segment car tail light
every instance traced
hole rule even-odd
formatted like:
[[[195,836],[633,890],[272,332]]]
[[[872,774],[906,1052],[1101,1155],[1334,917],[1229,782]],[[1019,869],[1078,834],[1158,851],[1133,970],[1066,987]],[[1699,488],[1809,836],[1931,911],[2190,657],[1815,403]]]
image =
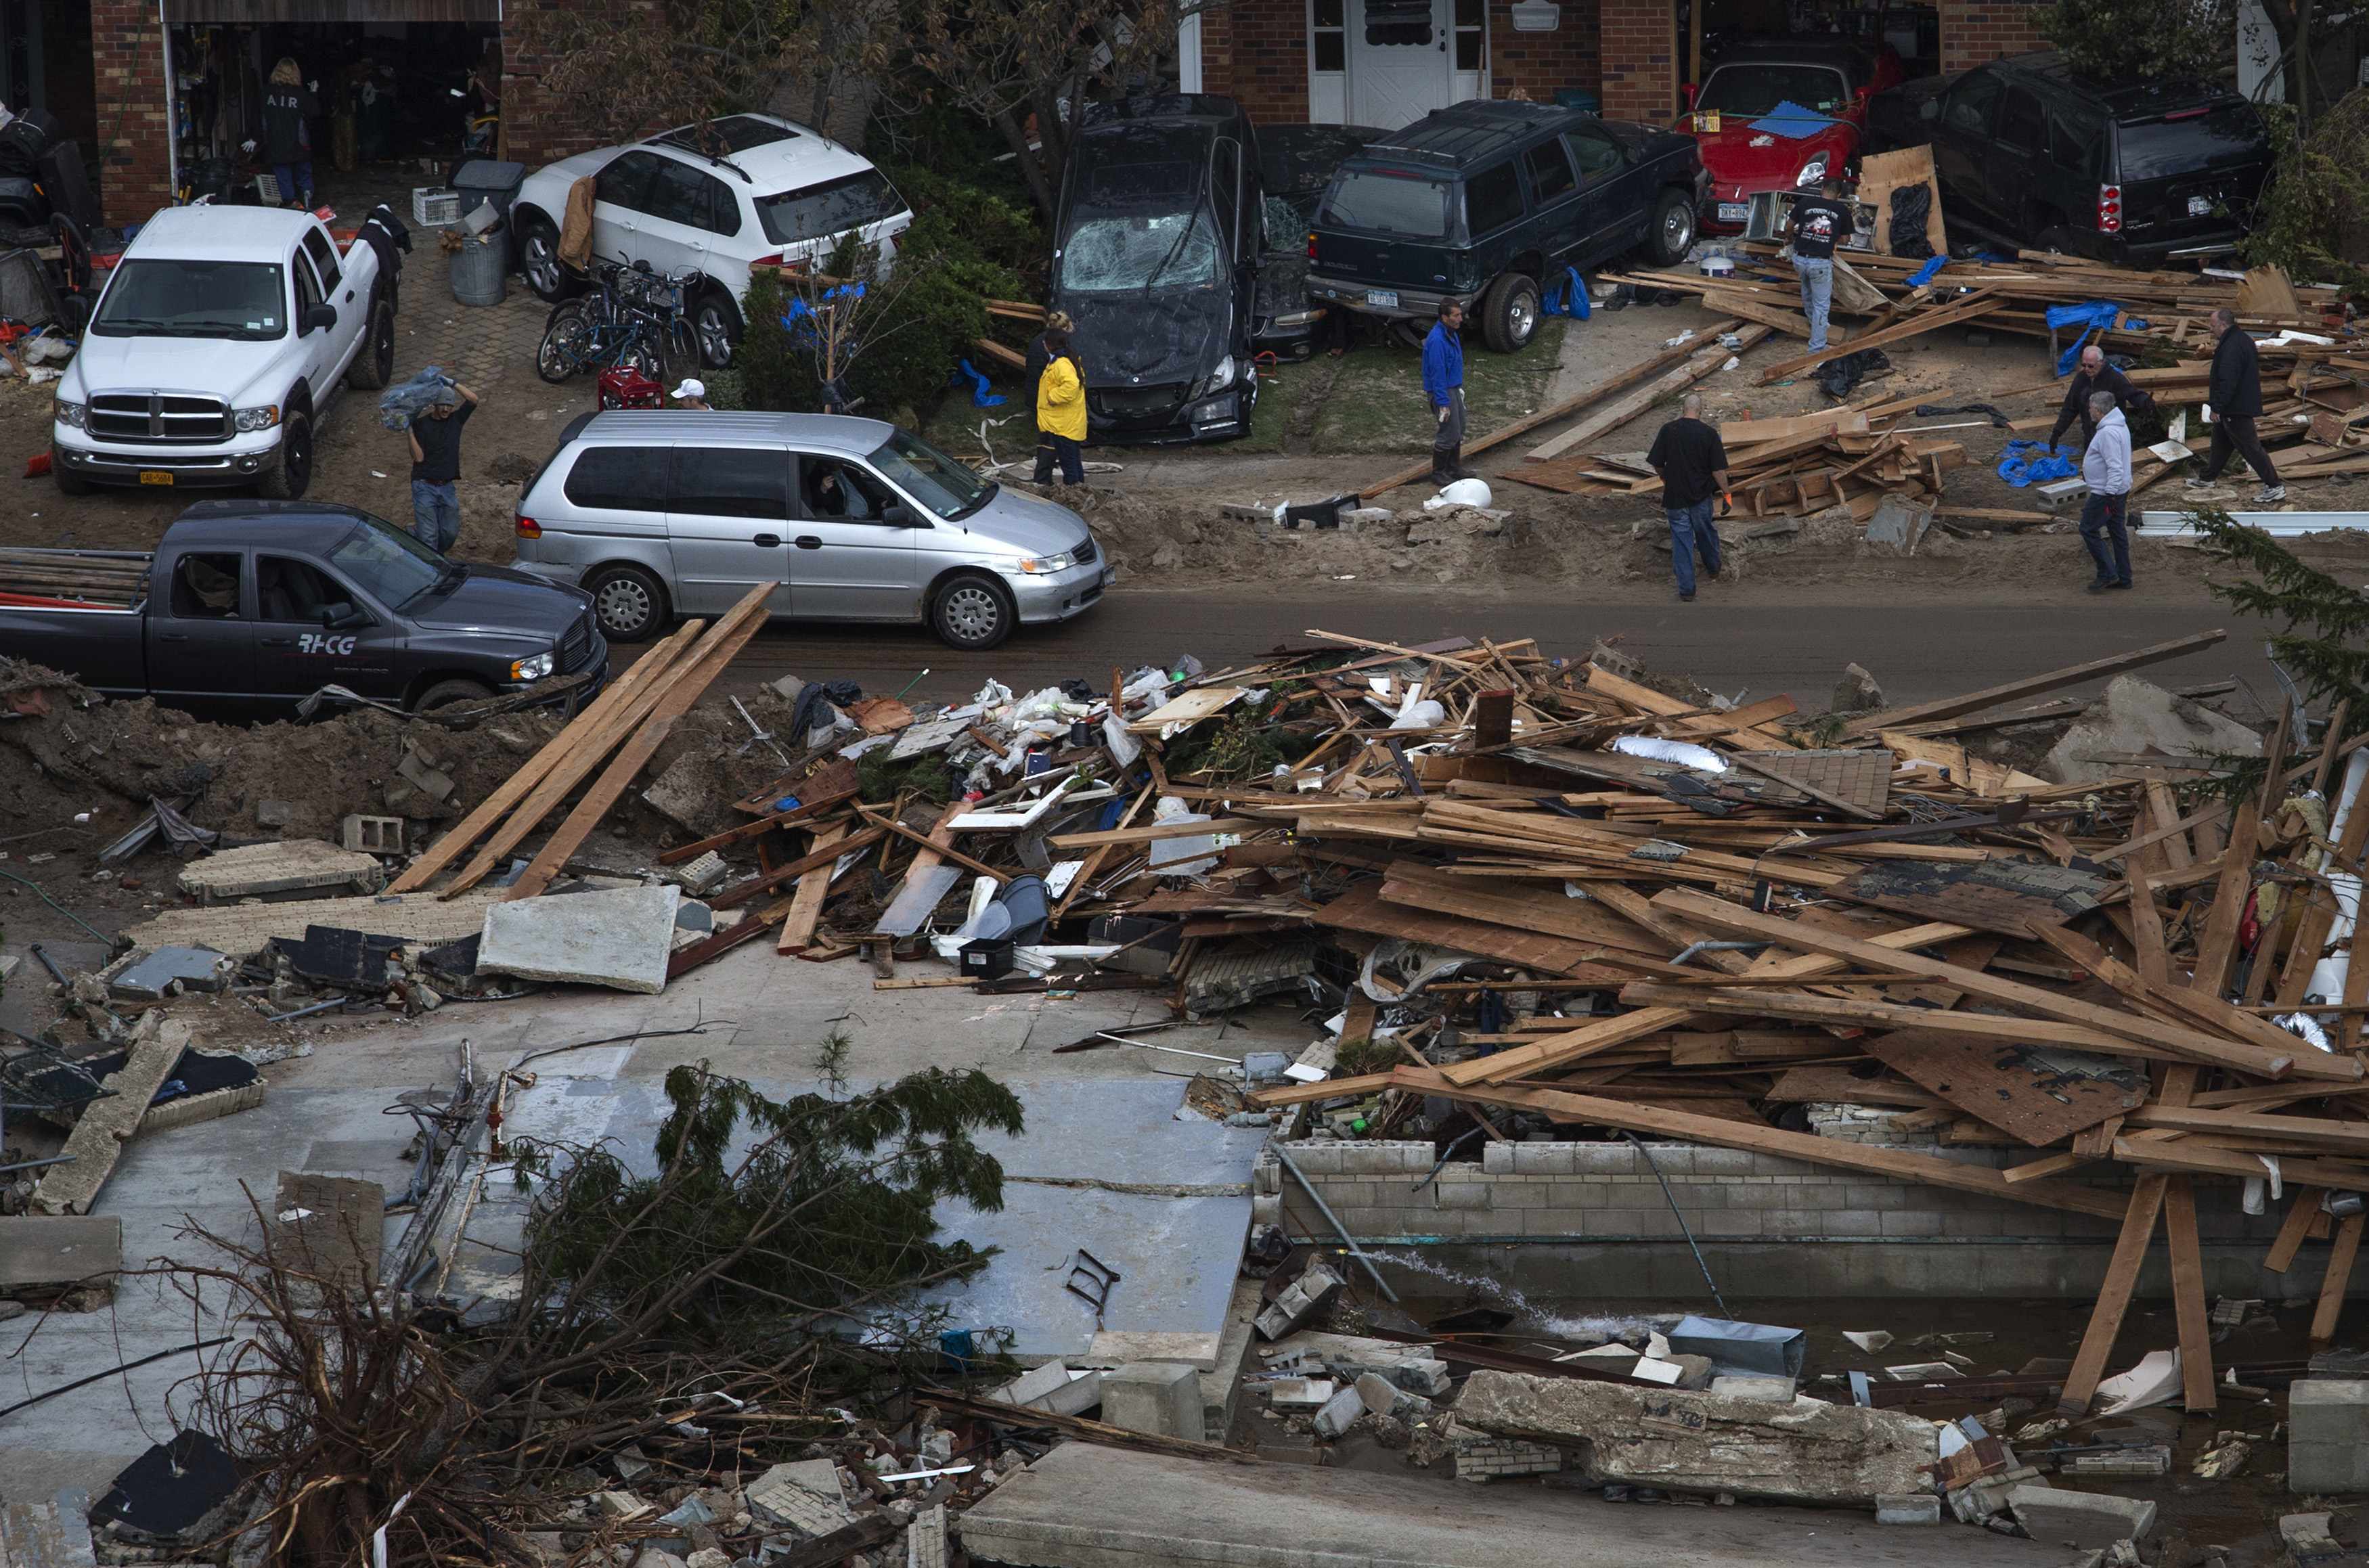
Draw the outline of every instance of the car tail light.
[[[2120,185],[2100,185],[2098,193],[2097,225],[2099,232],[2110,234],[2119,233],[2123,225],[2122,194]]]
[[[1306,245],[1306,257],[1309,261],[1315,262],[1318,258],[1318,236],[1313,231],[1307,235]]]
[[[539,540],[544,532],[538,521],[522,514],[516,514],[514,521],[514,525],[517,537],[529,540]]]

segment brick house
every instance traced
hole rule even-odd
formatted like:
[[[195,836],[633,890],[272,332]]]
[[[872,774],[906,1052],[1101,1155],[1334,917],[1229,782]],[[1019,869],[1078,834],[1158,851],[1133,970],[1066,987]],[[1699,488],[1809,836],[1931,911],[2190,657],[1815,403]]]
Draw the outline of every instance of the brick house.
[[[1781,18],[1789,6],[1834,0],[1224,0],[1179,29],[1181,86],[1235,97],[1259,122],[1322,121],[1397,126],[1451,101],[1516,95],[1549,102],[1566,90],[1595,94],[1607,117],[1665,121],[1679,110],[1688,32],[1682,7],[1754,7]],[[109,223],[135,223],[171,199],[177,110],[167,81],[189,73],[191,29],[212,28],[336,29],[390,32],[470,29],[500,54],[503,156],[533,166],[598,144],[583,120],[540,88],[545,63],[529,47],[533,16],[574,0],[90,0],[86,47],[67,7],[44,4],[43,57],[53,62],[44,86],[69,134],[83,136]],[[2032,0],[1931,0],[1939,20],[1939,67],[1951,72],[2039,45]],[[8,8],[36,0],[0,0],[0,46],[6,43]],[[71,88],[86,58],[94,89],[86,97]]]

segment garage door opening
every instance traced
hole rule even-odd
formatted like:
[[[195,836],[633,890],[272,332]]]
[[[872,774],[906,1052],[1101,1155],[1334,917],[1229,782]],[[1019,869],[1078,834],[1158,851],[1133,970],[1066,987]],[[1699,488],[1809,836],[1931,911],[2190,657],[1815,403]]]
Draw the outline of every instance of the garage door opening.
[[[318,20],[254,20],[239,15],[260,8],[257,0],[168,0],[177,196],[238,204],[292,204],[304,193],[280,185],[303,183],[302,163],[310,162],[312,206],[333,208],[349,223],[383,200],[408,223],[415,188],[446,186],[451,169],[465,157],[498,155],[501,31],[489,0],[419,0],[412,8],[438,19],[349,19],[340,14],[365,6],[383,18],[391,8],[381,0],[327,0],[318,5],[270,0],[275,13],[315,11]],[[273,155],[265,106],[277,65],[292,60],[305,107],[303,157],[283,166]]]
[[[1940,25],[1937,6],[1916,0],[1675,0],[1682,62],[1681,82],[1700,85],[1723,51],[1739,43],[1819,36],[1853,40],[1870,53],[1887,49],[1898,57],[1903,76],[1913,77],[1936,74],[1940,68]]]

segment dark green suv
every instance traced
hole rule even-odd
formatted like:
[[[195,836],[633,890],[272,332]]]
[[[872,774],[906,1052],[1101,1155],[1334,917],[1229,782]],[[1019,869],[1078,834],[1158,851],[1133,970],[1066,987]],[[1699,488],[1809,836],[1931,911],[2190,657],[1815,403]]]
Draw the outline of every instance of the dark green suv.
[[[1518,101],[1471,101],[1432,113],[1344,161],[1327,189],[1308,240],[1310,297],[1395,322],[1428,323],[1445,298],[1464,303],[1491,349],[1510,353],[1528,344],[1540,315],[1541,284],[1639,249],[1656,266],[1675,265],[1692,246],[1708,179],[1694,138],[1570,109]]]

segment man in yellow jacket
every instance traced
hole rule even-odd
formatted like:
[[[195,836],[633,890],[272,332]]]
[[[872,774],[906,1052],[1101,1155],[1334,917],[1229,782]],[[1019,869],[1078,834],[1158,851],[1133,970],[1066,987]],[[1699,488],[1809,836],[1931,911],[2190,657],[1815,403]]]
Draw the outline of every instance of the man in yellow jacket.
[[[1059,461],[1062,483],[1066,486],[1084,485],[1081,444],[1087,433],[1088,422],[1082,375],[1067,333],[1055,329],[1043,335],[1047,359],[1037,390],[1036,422]]]

